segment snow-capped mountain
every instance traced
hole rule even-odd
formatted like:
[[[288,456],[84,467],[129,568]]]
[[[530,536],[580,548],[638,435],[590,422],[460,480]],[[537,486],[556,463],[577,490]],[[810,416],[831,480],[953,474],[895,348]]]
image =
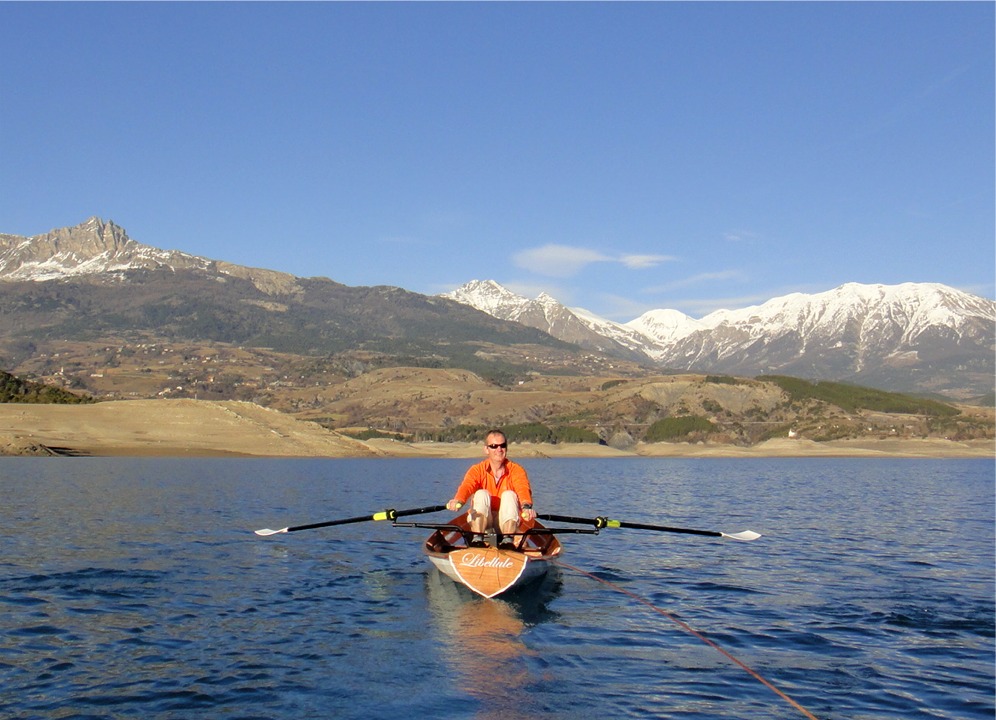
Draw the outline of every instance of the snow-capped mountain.
[[[514,293],[493,280],[482,281],[474,280],[453,291],[440,296],[474,307],[499,319],[517,322],[546,332],[561,340],[589,349],[610,353],[634,359],[645,359],[645,339],[620,325],[583,311],[569,309],[547,294],[542,292],[536,299],[529,299]]]
[[[111,278],[124,271],[139,270],[192,270],[249,280],[264,293],[295,292],[297,288],[294,276],[285,273],[216,261],[174,250],[163,250],[134,241],[116,224],[92,217],[80,225],[57,229],[33,238],[0,233],[0,281],[45,281],[76,277]]]
[[[650,338],[653,344],[646,352],[656,359],[660,359],[665,349],[673,343],[697,331],[709,327],[704,322],[696,320],[679,311],[671,309],[658,309],[652,310],[625,324],[624,327],[630,328],[646,338]]]
[[[812,295],[796,294],[775,298],[759,306],[713,313],[700,320],[704,327],[670,343],[658,361],[675,368],[709,367],[711,371],[735,374],[780,373],[818,379],[838,379],[910,391],[943,390],[950,387],[947,375],[967,373],[987,377],[992,388],[996,303],[939,284],[909,283],[892,286],[849,283],[826,292]]]
[[[614,340],[619,345],[643,356],[653,358],[655,346],[648,343],[647,334],[639,329],[628,324],[620,324],[600,317],[583,308],[574,307],[567,310],[572,313],[593,331]]]
[[[0,233],[0,278],[10,281],[24,280],[42,281],[82,275],[92,275],[118,272],[123,270],[168,268],[179,269],[206,269],[210,261],[177,251],[162,250],[135,242],[118,225],[92,217],[81,225],[53,230],[47,233],[29,238]]]
[[[829,291],[812,295],[797,293],[773,299],[761,305],[731,311],[722,309],[701,319],[697,328],[671,338],[668,358],[686,358],[688,362],[713,354],[717,357],[728,356],[762,341],[769,346],[787,336],[798,336],[797,355],[803,356],[812,351],[821,354],[850,345],[856,348],[856,370],[863,370],[863,357],[874,351],[881,353],[905,353],[941,328],[951,331],[957,338],[985,336],[986,327],[996,322],[996,303],[939,284],[909,283],[893,286],[849,283]],[[739,340],[720,349],[712,337],[725,333],[740,334]]]
[[[446,296],[509,320],[529,315],[529,324],[562,339],[557,330],[569,324],[568,314],[591,330],[647,357],[665,368],[745,375],[780,373],[816,379],[846,380],[899,390],[943,392],[956,384],[945,377],[953,374],[977,376],[981,387],[992,387],[996,325],[995,302],[937,284],[909,283],[893,286],[850,283],[827,292],[809,295],[798,293],[773,299],[759,306],[714,312],[698,320],[674,310],[653,310],[626,324],[613,323],[582,310],[569,309],[546,296],[541,299],[548,316],[557,316],[559,324],[543,326],[540,318],[525,311],[537,301],[518,296],[492,281],[473,281]]]

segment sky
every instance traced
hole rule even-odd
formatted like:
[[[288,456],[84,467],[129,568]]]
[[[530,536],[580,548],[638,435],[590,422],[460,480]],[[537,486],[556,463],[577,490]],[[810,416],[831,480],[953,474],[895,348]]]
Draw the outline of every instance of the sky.
[[[562,302],[623,323],[651,309],[676,309],[698,318],[716,309],[738,309],[794,292],[819,293],[846,283],[937,282],[992,299],[996,294],[995,4],[991,2],[282,3],[5,2],[0,2],[4,47],[0,65],[0,232],[32,236],[97,217],[117,223],[140,243],[305,277],[323,276],[347,285],[390,285],[425,294],[446,292],[474,279],[492,279],[529,298],[545,291]]]

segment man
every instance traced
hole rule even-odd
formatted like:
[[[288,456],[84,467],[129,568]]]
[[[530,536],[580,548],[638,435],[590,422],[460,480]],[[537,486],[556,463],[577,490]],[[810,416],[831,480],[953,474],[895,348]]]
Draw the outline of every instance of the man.
[[[452,511],[457,511],[471,498],[471,505],[468,516],[470,530],[477,535],[484,535],[488,530],[497,528],[503,535],[519,531],[520,521],[531,524],[535,521],[537,513],[533,510],[531,488],[527,473],[523,467],[507,458],[507,439],[503,431],[495,429],[488,432],[485,438],[485,460],[470,467],[455,494],[445,507]]]

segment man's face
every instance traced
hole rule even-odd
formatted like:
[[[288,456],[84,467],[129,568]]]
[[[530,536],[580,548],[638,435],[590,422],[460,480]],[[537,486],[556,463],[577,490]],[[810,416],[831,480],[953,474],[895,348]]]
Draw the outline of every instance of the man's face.
[[[507,440],[502,434],[490,434],[486,440],[486,453],[489,458],[495,460],[503,460],[507,452]]]

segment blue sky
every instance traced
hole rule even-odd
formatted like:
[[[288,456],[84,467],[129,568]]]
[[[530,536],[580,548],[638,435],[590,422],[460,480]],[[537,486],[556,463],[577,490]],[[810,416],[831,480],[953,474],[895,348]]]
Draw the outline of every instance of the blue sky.
[[[939,282],[991,298],[996,294],[994,3],[793,3],[1,3],[4,50],[0,63],[0,232],[33,235],[98,216],[121,225],[140,243],[303,276],[324,276],[348,285],[393,285],[433,295],[474,279],[493,279],[530,297],[541,291],[619,322],[653,308],[675,308],[698,318],[714,309],[743,307],[791,292],[821,292],[851,281],[866,283]]]

